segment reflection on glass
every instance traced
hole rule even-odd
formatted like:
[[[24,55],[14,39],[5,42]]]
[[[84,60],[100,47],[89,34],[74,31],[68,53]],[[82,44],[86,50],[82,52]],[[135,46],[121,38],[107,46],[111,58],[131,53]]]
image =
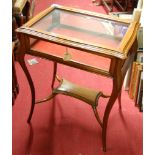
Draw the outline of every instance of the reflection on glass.
[[[70,37],[74,39],[78,39],[85,42],[90,43],[110,46],[110,47],[117,48],[128,28],[128,24],[126,24],[114,21],[101,18],[87,15],[69,11],[58,9],[54,9],[54,10],[37,22],[30,27],[37,29],[53,33],[66,37]]]

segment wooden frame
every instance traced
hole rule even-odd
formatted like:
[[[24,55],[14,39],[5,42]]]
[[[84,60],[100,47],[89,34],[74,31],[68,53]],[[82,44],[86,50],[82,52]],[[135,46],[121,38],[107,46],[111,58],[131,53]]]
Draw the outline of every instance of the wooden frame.
[[[121,20],[117,18],[108,16],[109,15],[104,15],[88,11],[84,11],[84,10],[70,8],[57,5],[52,5],[52,6],[48,8],[36,16],[31,20],[21,27],[21,28],[16,31],[21,32],[37,37],[36,36],[38,35],[39,38],[42,37],[42,39],[48,38],[45,40],[52,41],[58,43],[58,42],[63,45],[68,43],[68,44],[72,45],[73,44],[77,44],[77,47],[83,45],[82,47],[82,49],[84,45],[85,47],[83,48],[87,48],[91,53],[91,51],[96,52],[100,55],[104,55],[105,54],[108,56],[115,56],[119,58],[125,59],[126,57],[126,56],[121,49],[123,48],[119,47],[118,49],[113,48],[109,46],[98,44],[97,43],[91,44],[85,41],[69,37],[65,37],[65,36],[52,33],[52,34],[45,31],[40,30],[31,28],[31,26],[42,18],[53,10],[55,9],[59,9],[66,10],[72,12],[83,14],[91,16],[109,20],[120,22],[126,24],[131,24],[132,30],[136,25],[136,23],[132,23],[132,25],[130,20]],[[131,31],[126,33],[129,35],[126,35],[126,36],[131,35]],[[126,40],[125,36],[124,38],[121,44]],[[129,28],[128,32],[130,30]],[[53,36],[53,40],[52,38]],[[63,43],[64,41],[64,44]]]
[[[40,103],[48,100],[53,97],[53,92],[46,98],[42,100],[36,101],[35,98],[35,91],[33,82],[30,74],[25,64],[24,59],[25,54],[28,54],[45,58],[54,62],[54,71],[52,85],[52,89],[54,84],[57,68],[57,63],[59,63],[87,71],[105,76],[112,78],[113,82],[113,86],[111,95],[103,95],[103,97],[109,97],[109,99],[105,111],[102,123],[97,113],[96,106],[92,107],[97,120],[102,128],[103,151],[106,151],[106,140],[107,126],[109,115],[114,104],[117,98],[118,98],[120,110],[121,108],[121,90],[124,78],[125,75],[130,63],[132,63],[135,54],[137,49],[137,43],[136,36],[139,25],[138,21],[134,22],[124,20],[120,20],[116,18],[87,11],[60,6],[54,5],[42,12],[20,28],[17,29],[17,30],[21,45],[18,55],[18,60],[28,80],[31,90],[32,99],[31,102],[31,109],[28,120],[28,124],[30,122],[34,109],[36,103]],[[83,43],[79,40],[73,39],[70,37],[66,37],[49,33],[31,28],[32,25],[45,16],[55,8],[63,9],[68,11],[80,13],[85,15],[98,17],[104,19],[117,21],[122,23],[126,23],[130,25],[125,35],[120,44],[119,48],[113,49],[103,46],[96,44]],[[66,61],[61,57],[56,56],[39,50],[35,50],[30,47],[30,38],[34,38],[40,40],[42,40],[64,46],[69,47],[76,49],[81,50],[81,52],[85,52],[89,53],[103,57],[109,58],[111,61],[110,67],[108,71],[86,64],[72,60]],[[66,92],[61,92],[70,96],[77,98],[79,93],[75,94],[71,90]],[[84,88],[78,87],[81,90],[85,90]],[[54,91],[59,92],[58,90],[61,86]],[[81,96],[87,100],[90,96],[86,99],[87,98]],[[76,89],[77,87],[72,86]]]

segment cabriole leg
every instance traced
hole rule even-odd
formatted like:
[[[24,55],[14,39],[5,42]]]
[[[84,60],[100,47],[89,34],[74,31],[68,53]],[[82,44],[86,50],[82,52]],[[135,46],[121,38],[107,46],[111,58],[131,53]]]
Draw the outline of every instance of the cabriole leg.
[[[103,150],[104,151],[106,151],[106,137],[107,129],[108,119],[112,108],[117,98],[119,98],[120,100],[121,94],[121,89],[122,87],[123,79],[121,71],[121,64],[118,60],[115,72],[113,79],[113,87],[112,92],[106,107],[103,118],[102,136]]]
[[[57,70],[57,63],[56,62],[52,62],[54,63],[53,66],[54,64],[53,68],[54,70],[53,71],[52,84],[51,86],[52,88],[53,89],[56,76]]]
[[[31,93],[31,98],[32,96],[31,101],[31,108],[27,122],[30,123],[33,113],[35,104],[35,90],[33,82],[30,74],[26,66],[24,59],[24,56],[22,59],[21,56],[19,60],[18,58],[18,61],[24,72],[28,81],[30,87]]]

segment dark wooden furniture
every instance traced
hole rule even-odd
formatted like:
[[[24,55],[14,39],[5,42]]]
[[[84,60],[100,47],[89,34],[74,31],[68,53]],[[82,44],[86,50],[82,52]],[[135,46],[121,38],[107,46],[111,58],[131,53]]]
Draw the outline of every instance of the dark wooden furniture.
[[[105,6],[108,11],[108,12],[112,12],[113,11],[113,7],[116,6],[121,10],[119,11],[126,11],[128,6],[128,1],[130,0],[92,0],[92,2],[96,5],[101,5]]]
[[[19,46],[19,41],[17,35],[15,31],[16,28],[21,26],[31,18],[32,18],[33,13],[34,9],[34,0],[13,0],[12,3],[12,103],[14,106],[14,102],[19,92],[19,87],[17,79],[15,66],[16,56]]]
[[[139,21],[121,20],[105,15],[82,10],[60,6],[58,5],[52,5],[21,27],[17,29],[21,45],[19,51],[18,55],[18,60],[22,68],[25,73],[29,83],[31,90],[32,99],[31,102],[31,110],[28,119],[28,124],[30,121],[36,104],[41,103],[48,100],[52,98],[59,93],[77,98],[83,101],[92,106],[95,115],[97,120],[102,128],[103,150],[106,151],[106,139],[107,125],[110,112],[117,98],[118,98],[119,102],[119,106],[121,110],[121,90],[124,78],[129,65],[133,60],[135,53],[137,49],[137,43],[136,39],[137,31],[139,27]],[[103,90],[99,91],[94,90],[77,85],[70,82],[64,79],[57,78],[60,84],[57,88],[53,88],[57,70],[57,64],[59,63],[73,67],[93,73],[108,77],[112,79],[113,83],[112,93],[109,95],[103,93]],[[30,74],[25,64],[24,60],[25,54],[28,54],[41,57],[50,60],[54,62],[54,69],[52,87],[53,89],[51,94],[47,98],[36,101],[35,96],[35,90],[33,82]],[[43,41],[47,44],[53,43],[64,46],[68,51],[57,51],[55,52],[51,50],[38,49],[30,47],[30,38],[35,38],[39,40]],[[104,115],[103,120],[99,118],[97,111],[98,99],[100,97],[109,98],[105,111]],[[95,57],[106,60],[105,66],[100,67],[95,65],[93,61],[85,61],[82,59],[85,55],[85,58]],[[73,51],[70,49],[76,49],[77,51]],[[76,57],[78,53],[81,57]],[[107,63],[109,64],[107,68]]]
[[[113,12],[113,9],[115,5],[117,7],[119,11],[125,12],[126,11],[130,11],[132,12],[134,8],[138,7],[137,6],[138,0],[92,0],[92,2],[96,5],[101,5],[105,6],[105,7],[108,12]]]
[[[15,46],[15,42],[13,42],[12,45],[12,105],[14,105],[14,102],[19,92],[19,88],[17,80],[16,72],[15,67],[15,63],[14,52],[13,54]]]
[[[13,11],[12,9],[13,14],[12,12],[13,16],[14,16],[16,17],[19,25],[21,25],[21,23],[19,23],[23,21],[19,21],[18,22],[18,17],[20,20],[21,16],[24,16],[25,20],[26,21],[27,21],[32,18],[34,10],[35,2],[34,0],[13,0]]]

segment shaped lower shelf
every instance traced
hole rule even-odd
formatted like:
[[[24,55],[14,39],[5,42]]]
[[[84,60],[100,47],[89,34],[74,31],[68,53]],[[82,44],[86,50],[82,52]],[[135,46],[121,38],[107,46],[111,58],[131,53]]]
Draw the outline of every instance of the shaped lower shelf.
[[[97,91],[92,89],[83,87],[76,84],[74,84],[64,79],[62,79],[59,86],[58,87],[53,89],[53,96],[57,95],[58,94],[62,94],[76,98],[85,102],[92,106],[95,106],[95,108],[98,104],[98,100],[100,96],[105,97],[101,91]]]

